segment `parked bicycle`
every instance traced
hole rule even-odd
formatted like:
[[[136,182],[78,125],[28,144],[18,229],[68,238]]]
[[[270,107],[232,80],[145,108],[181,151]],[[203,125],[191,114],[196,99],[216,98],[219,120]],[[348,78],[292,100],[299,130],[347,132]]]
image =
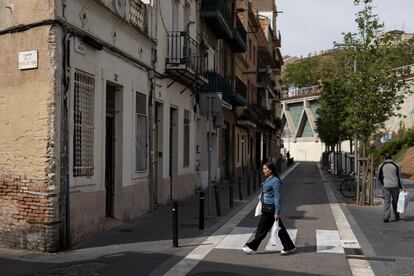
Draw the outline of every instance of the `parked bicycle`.
[[[352,198],[356,197],[357,186],[356,175],[356,174],[357,173],[353,172],[347,176],[346,177],[341,183],[340,186],[340,191],[343,196],[347,198]]]

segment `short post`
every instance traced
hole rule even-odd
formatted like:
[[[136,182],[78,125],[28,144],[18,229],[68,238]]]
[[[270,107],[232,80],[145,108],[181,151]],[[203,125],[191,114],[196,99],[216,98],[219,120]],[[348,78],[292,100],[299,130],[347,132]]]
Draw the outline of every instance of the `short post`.
[[[172,215],[172,224],[173,230],[172,228],[173,240],[173,247],[178,247],[178,202],[174,201],[176,202],[173,202]]]
[[[200,190],[199,197],[199,229],[202,230],[204,229],[204,204],[205,196],[204,192],[201,192]]]
[[[243,199],[241,184],[241,178],[239,175],[238,180],[239,199],[241,202]]]
[[[234,195],[233,197],[234,187],[232,181],[228,181],[229,183],[229,205],[231,209],[233,207]]]
[[[256,172],[253,172],[253,191],[256,191]]]
[[[220,201],[219,194],[218,183],[215,183],[214,188],[215,198],[216,206],[216,210],[217,216],[221,216],[221,212]]]
[[[250,193],[250,173],[247,177],[247,194],[249,197]]]

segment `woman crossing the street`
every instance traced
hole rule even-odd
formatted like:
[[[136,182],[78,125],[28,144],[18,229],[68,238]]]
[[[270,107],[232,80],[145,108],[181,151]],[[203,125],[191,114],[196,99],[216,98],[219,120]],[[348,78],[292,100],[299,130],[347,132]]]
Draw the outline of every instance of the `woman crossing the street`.
[[[260,244],[272,227],[274,222],[278,221],[280,229],[279,230],[278,235],[283,246],[283,250],[281,250],[281,255],[288,255],[295,251],[296,247],[289,236],[284,225],[280,217],[281,205],[281,188],[282,182],[277,175],[276,167],[274,163],[268,162],[263,165],[262,171],[266,179],[261,185],[261,194],[260,198],[262,205],[261,212],[263,212],[259,221],[254,239],[243,246],[241,250],[249,254],[254,254],[257,250]]]

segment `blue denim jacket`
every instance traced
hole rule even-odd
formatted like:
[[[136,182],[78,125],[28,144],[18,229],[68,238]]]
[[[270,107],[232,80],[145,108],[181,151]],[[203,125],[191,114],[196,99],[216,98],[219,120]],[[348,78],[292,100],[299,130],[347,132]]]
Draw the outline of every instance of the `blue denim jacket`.
[[[261,185],[262,187],[263,199],[263,203],[268,204],[274,204],[275,206],[275,214],[280,214],[281,206],[281,201],[280,194],[282,181],[279,178],[275,176],[270,176],[272,177],[266,179]]]

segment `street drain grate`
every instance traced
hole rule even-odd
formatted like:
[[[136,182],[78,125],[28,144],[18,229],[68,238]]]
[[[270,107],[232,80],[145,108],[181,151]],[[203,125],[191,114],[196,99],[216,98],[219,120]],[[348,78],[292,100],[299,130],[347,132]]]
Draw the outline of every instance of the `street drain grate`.
[[[120,229],[119,232],[133,232],[133,230],[131,229]]]
[[[240,276],[243,274],[229,272],[215,271],[210,271],[208,272],[203,272],[192,274],[189,275],[193,276]]]
[[[302,219],[305,217],[303,216],[288,216],[289,219],[296,219],[297,220]]]
[[[346,255],[363,255],[362,250],[359,248],[344,248],[344,251]]]
[[[286,218],[296,220],[317,220],[319,219],[315,217],[305,216],[289,216]]]

